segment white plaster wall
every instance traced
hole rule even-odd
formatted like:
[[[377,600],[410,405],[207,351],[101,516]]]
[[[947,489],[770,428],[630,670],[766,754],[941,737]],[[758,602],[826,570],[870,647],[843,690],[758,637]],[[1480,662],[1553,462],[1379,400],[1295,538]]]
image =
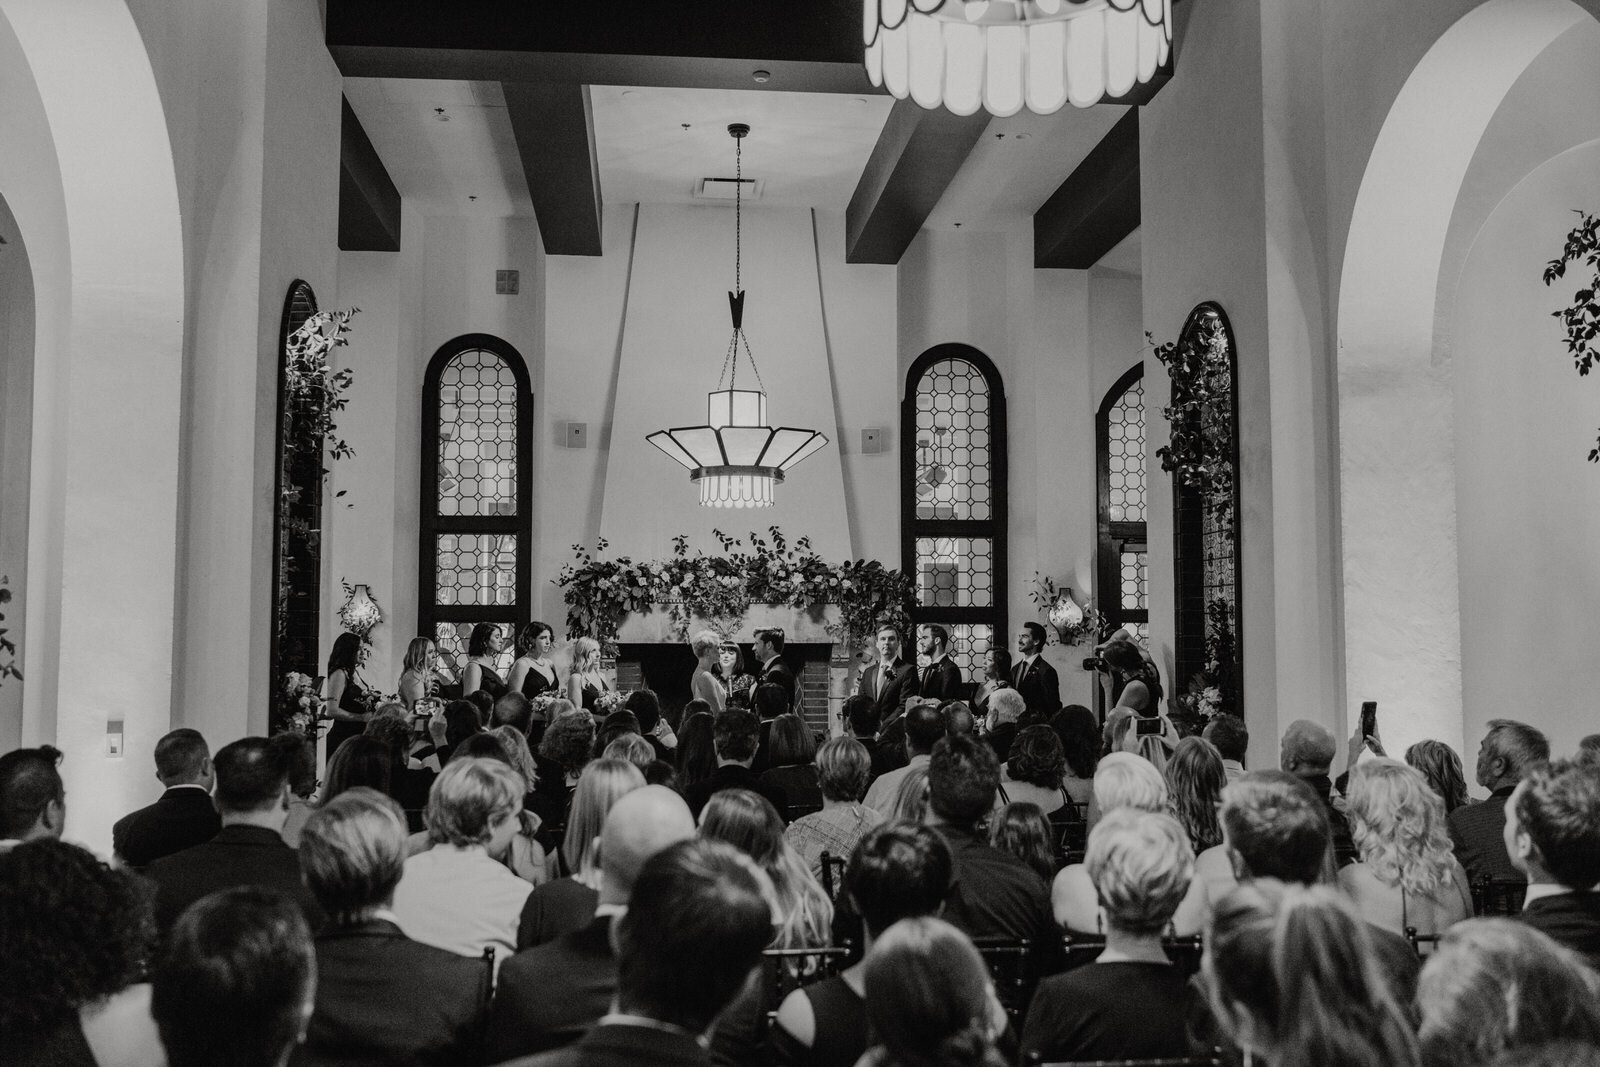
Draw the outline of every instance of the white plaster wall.
[[[0,484],[5,498],[0,510],[0,578],[5,578],[13,598],[1,609],[8,638],[15,643],[22,637],[27,608],[26,591],[31,443],[33,426],[34,300],[32,269],[21,231],[3,195],[0,195],[0,235],[7,243],[0,247]],[[0,752],[21,744],[24,679],[10,678],[0,683]],[[13,657],[1,655],[21,670],[26,652],[20,645]]]

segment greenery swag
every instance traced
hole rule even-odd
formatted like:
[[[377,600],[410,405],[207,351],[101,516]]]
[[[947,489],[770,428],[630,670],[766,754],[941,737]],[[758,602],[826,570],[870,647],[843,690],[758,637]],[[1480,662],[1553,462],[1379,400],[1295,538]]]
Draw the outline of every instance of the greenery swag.
[[[1580,223],[1567,234],[1561,256],[1548,263],[1542,275],[1547,286],[1564,276],[1569,264],[1584,263],[1590,276],[1574,294],[1570,305],[1551,313],[1563,322],[1566,332],[1566,347],[1580,376],[1588,376],[1600,354],[1595,342],[1600,333],[1600,252],[1600,218],[1578,209]],[[1589,462],[1600,462],[1600,434],[1588,454]]]
[[[22,678],[22,674],[15,664],[16,645],[7,636],[7,628],[0,624],[0,681],[8,677]],[[8,603],[12,600],[12,594],[8,586],[9,579],[5,576],[0,576],[0,605]],[[0,623],[4,621],[5,615],[0,612]]]
[[[1171,403],[1161,411],[1170,424],[1170,443],[1156,451],[1164,471],[1172,474],[1179,485],[1196,491],[1211,514],[1232,523],[1235,474],[1231,448],[1232,372],[1229,348],[1221,318],[1209,309],[1198,316],[1192,329],[1186,329],[1177,342],[1154,346],[1155,357],[1166,367],[1171,383]],[[1146,334],[1147,340],[1154,344],[1153,336]]]
[[[592,636],[613,649],[622,620],[628,613],[648,611],[654,604],[667,604],[675,635],[686,640],[691,622],[699,618],[724,635],[735,634],[751,604],[786,605],[804,610],[835,603],[840,610],[840,620],[827,627],[829,633],[852,649],[865,646],[883,621],[906,627],[912,598],[912,581],[902,573],[866,559],[832,565],[819,558],[805,536],[790,545],[777,526],[768,527],[770,541],[751,531],[748,551],[740,550],[745,542],[714,530],[724,555],[690,554],[685,534],[673,538],[673,556],[667,560],[635,561],[625,556],[612,560],[597,557],[609,544],[600,538],[593,553],[580,545],[573,545],[575,561],[565,565],[554,581],[564,589],[569,637]]]

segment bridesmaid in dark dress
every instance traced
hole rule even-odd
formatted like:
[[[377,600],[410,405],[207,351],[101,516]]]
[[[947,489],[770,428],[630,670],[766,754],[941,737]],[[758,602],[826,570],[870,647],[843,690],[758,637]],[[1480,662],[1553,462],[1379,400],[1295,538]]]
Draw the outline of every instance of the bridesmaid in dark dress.
[[[325,684],[327,709],[333,721],[327,733],[325,753],[329,760],[346,739],[363,733],[370,714],[365,689],[357,677],[357,665],[362,639],[354,633],[344,632],[336,639],[329,657]]]
[[[559,696],[560,685],[557,670],[549,659],[554,640],[552,627],[542,622],[534,621],[526,625],[519,634],[516,646],[517,657],[512,666],[508,683],[511,690],[520,692],[531,701],[547,691]]]
[[[491,623],[479,623],[472,629],[468,646],[468,661],[464,675],[463,694],[469,694],[481,690],[486,692],[496,701],[506,693],[508,688],[504,679],[495,670],[494,665],[504,647],[504,637],[499,626]]]
[[[598,641],[588,637],[579,637],[574,641],[572,670],[567,683],[567,698],[577,706],[594,713],[598,712],[597,704],[600,694],[612,688],[599,670],[601,649]]]

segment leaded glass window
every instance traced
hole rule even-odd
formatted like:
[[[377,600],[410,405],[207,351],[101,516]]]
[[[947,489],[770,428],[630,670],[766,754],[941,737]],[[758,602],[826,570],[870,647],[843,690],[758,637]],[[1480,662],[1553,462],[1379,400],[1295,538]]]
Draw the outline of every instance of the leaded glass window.
[[[1112,628],[1125,627],[1143,639],[1148,639],[1148,599],[1147,502],[1143,369],[1142,362],[1122,376],[1103,399],[1096,419],[1099,535],[1098,546],[1098,605]]]

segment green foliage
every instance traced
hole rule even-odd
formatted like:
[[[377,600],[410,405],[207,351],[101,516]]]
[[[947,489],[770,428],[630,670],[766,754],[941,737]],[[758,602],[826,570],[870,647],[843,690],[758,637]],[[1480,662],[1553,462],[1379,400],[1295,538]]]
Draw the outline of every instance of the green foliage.
[[[1063,597],[1070,596],[1070,590],[1058,589],[1053,578],[1035,572],[1030,598],[1038,608],[1040,618],[1046,625],[1047,641],[1053,634],[1062,645],[1074,646],[1087,642],[1097,642],[1105,633],[1108,624],[1105,616],[1092,606],[1092,597],[1080,606],[1082,621],[1074,625],[1052,619],[1052,610]]]
[[[1170,424],[1170,443],[1157,451],[1163,470],[1172,474],[1179,485],[1197,491],[1208,511],[1232,524],[1235,476],[1232,454],[1232,372],[1227,340],[1220,318],[1212,312],[1199,317],[1195,329],[1186,331],[1179,341],[1154,347],[1156,358],[1166,367],[1171,383],[1171,403],[1161,411]]]
[[[7,637],[8,629],[0,624],[0,682],[9,676],[22,680],[22,674],[15,664],[16,647],[13,641]],[[12,601],[12,593],[8,587],[9,577],[0,576],[0,606]],[[5,615],[0,611],[0,623],[4,622]]]
[[[747,542],[714,530],[724,555],[690,554],[685,534],[673,538],[673,555],[666,560],[636,561],[628,557],[601,558],[609,543],[602,537],[593,551],[573,544],[575,560],[565,565],[553,583],[563,586],[569,637],[593,636],[609,647],[614,645],[623,618],[630,613],[647,611],[655,604],[667,605],[675,634],[684,638],[693,619],[703,619],[724,635],[736,632],[751,604],[785,605],[807,611],[831,603],[840,608],[840,621],[828,627],[830,634],[851,647],[863,646],[885,620],[906,627],[913,588],[910,578],[875,561],[856,560],[832,565],[820,559],[804,536],[791,545],[777,526],[768,527],[767,538],[751,531]]]
[[[1600,335],[1600,302],[1596,299],[1600,288],[1600,218],[1576,209],[1581,221],[1567,235],[1561,256],[1547,263],[1542,279],[1547,286],[1564,277],[1569,265],[1582,264],[1589,276],[1574,293],[1569,305],[1552,313],[1553,317],[1561,319],[1566,330],[1565,345],[1580,376],[1587,376],[1593,368],[1600,351],[1596,347],[1596,340]],[[1588,454],[1589,462],[1600,462],[1600,433]]]

